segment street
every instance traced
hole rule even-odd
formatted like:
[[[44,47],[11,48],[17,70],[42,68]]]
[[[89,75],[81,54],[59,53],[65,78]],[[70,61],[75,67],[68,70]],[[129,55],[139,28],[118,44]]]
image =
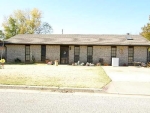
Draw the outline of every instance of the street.
[[[8,90],[0,89],[0,113],[149,113],[150,111],[150,96],[145,96],[125,95],[119,95],[105,94],[85,93],[55,93],[43,91],[39,91],[19,90]]]

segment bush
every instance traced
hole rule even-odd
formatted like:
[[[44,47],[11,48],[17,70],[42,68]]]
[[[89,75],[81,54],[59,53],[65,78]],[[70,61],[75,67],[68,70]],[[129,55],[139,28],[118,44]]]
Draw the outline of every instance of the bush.
[[[16,62],[14,63],[21,63],[21,60],[18,58],[17,57],[14,61]]]
[[[35,58],[32,54],[32,62],[35,63]]]

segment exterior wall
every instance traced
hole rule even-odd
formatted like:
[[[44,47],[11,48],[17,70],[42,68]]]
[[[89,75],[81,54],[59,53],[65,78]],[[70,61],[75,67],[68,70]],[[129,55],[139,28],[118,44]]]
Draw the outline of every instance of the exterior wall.
[[[125,63],[127,66],[128,64],[128,46],[117,46],[117,56],[115,57],[119,58],[119,65],[121,66]]]
[[[41,45],[30,45],[30,54],[31,58],[30,58],[32,61],[32,54],[34,56],[35,60],[35,62],[41,62]]]
[[[7,62],[14,62],[15,59],[18,58],[23,62],[25,62],[25,45],[6,45],[7,49]],[[95,63],[99,62],[99,58],[103,58],[105,63],[111,64],[111,46],[93,46],[93,63]],[[53,61],[57,59],[60,63],[60,46],[52,45],[46,45],[46,59],[49,59]],[[141,46],[134,46],[134,61],[141,62],[147,62],[147,47]],[[128,46],[117,46],[117,56],[115,57],[119,58],[119,64],[121,67],[124,63],[128,65]],[[41,62],[41,45],[30,45],[30,52],[31,58],[32,60],[32,54],[35,58],[36,62]],[[83,62],[87,62],[87,46],[80,46],[80,63]],[[70,65],[73,61],[74,63],[74,46],[69,46],[69,63]]]
[[[60,61],[60,46],[50,45],[46,45],[46,59],[52,60],[53,61],[57,59],[58,59],[59,63]]]
[[[80,62],[85,62],[86,64],[87,60],[87,46],[80,46]]]
[[[138,62],[142,62],[146,63],[147,61],[147,48],[149,47],[145,47],[135,46],[134,49],[134,61]]]
[[[0,57],[1,57],[1,54],[2,54],[2,58],[5,58],[6,59],[6,47],[2,47],[2,46],[0,46]],[[0,58],[0,59],[2,59]],[[3,54],[2,53],[3,53]]]
[[[104,62],[104,63],[111,64],[111,46],[93,46],[93,63],[95,63],[99,62],[99,58],[103,58]]]
[[[69,46],[69,64],[73,63],[74,61],[74,46]]]
[[[15,59],[18,58],[23,62],[25,62],[25,45],[6,45],[7,49],[7,62],[14,62]]]

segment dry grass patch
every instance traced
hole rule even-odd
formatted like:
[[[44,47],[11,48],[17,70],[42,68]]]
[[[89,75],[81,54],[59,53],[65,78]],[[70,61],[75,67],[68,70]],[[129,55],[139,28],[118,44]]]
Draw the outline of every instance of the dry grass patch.
[[[59,67],[53,66],[49,66],[45,65],[41,66],[30,65],[29,68],[26,64],[26,66],[17,67],[5,69],[1,70],[2,72],[0,76],[0,84],[11,85],[18,85],[37,86],[47,86],[54,87],[52,86],[59,87],[67,87],[86,88],[101,88],[107,84],[111,81],[109,77],[106,74],[104,70],[100,67],[99,66],[95,67],[77,66],[57,66]],[[19,71],[15,70],[19,68]]]

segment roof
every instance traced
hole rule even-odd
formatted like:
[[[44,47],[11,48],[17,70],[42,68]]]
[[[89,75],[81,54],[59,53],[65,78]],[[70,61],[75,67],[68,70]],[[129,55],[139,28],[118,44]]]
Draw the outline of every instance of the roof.
[[[103,35],[85,34],[19,34],[5,41],[7,42],[4,43],[9,44],[51,44],[68,45],[150,45],[150,41],[149,41],[145,38],[140,35],[128,35],[134,40],[127,40],[127,35]]]

